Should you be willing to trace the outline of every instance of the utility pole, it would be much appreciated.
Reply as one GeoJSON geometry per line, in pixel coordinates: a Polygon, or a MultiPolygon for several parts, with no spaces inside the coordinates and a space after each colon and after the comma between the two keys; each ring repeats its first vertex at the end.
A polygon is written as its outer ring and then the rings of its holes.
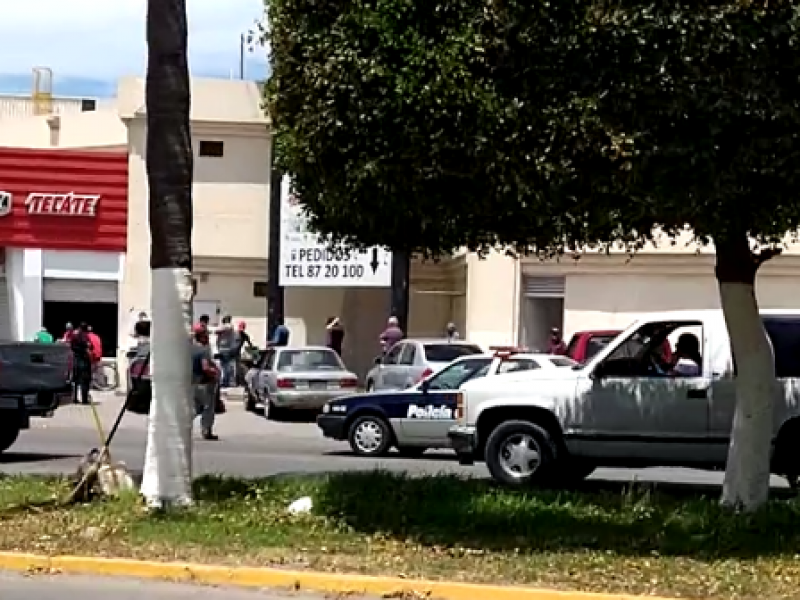
{"type": "Polygon", "coordinates": [[[404,252],[398,252],[393,250],[392,254],[391,277],[391,301],[390,314],[398,319],[400,328],[407,334],[408,330],[409,302],[410,255],[404,252]]]}
{"type": "Polygon", "coordinates": [[[239,76],[241,80],[245,80],[245,54],[246,38],[244,32],[240,36],[240,51],[239,72],[239,76]]]}
{"type": "Polygon", "coordinates": [[[281,218],[282,192],[282,173],[277,169],[275,157],[276,149],[276,137],[273,123],[272,128],[271,159],[272,164],[271,173],[269,207],[268,242],[268,256],[267,275],[268,287],[267,310],[267,327],[268,339],[272,339],[273,334],[278,324],[282,323],[285,316],[285,298],[284,287],[280,285],[281,218]]]}

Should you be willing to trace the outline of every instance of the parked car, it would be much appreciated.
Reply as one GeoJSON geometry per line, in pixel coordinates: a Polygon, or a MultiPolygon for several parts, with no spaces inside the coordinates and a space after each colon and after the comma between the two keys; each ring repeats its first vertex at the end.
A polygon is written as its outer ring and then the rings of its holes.
{"type": "Polygon", "coordinates": [[[284,410],[296,409],[319,410],[328,402],[337,397],[356,390],[358,383],[358,377],[346,368],[338,354],[329,348],[320,346],[307,346],[305,347],[282,347],[270,348],[261,353],[259,363],[245,375],[246,405],[249,410],[254,410],[258,404],[263,404],[266,418],[277,419],[284,410]]]}
{"type": "Polygon", "coordinates": [[[476,354],[463,356],[409,389],[398,391],[383,391],[345,396],[326,404],[317,422],[325,437],[349,442],[354,453],[361,456],[378,456],[386,454],[391,447],[396,447],[400,453],[409,456],[419,456],[429,448],[449,447],[448,432],[454,422],[459,388],[466,382],[478,378],[534,369],[547,370],[577,365],[568,357],[517,353],[508,351],[494,354],[476,354]]]}
{"type": "Polygon", "coordinates": [[[71,378],[71,352],[69,347],[63,344],[46,344],[31,342],[2,342],[0,346],[0,412],[0,452],[7,450],[15,443],[21,431],[30,427],[30,418],[51,416],[60,405],[72,401],[71,378]]]}
{"type": "Polygon", "coordinates": [[[573,334],[567,347],[567,356],[580,363],[584,363],[596,355],[621,333],[621,330],[600,330],[596,331],[581,331],[573,334]]]}
{"type": "Polygon", "coordinates": [[[450,341],[446,339],[405,339],[394,345],[389,351],[375,359],[375,365],[366,376],[366,391],[389,390],[402,390],[413,386],[432,374],[442,369],[456,359],[463,356],[483,354],[484,350],[477,345],[464,341],[450,341]]]}
{"type": "MultiPolygon", "coordinates": [[[[457,423],[448,434],[462,465],[484,460],[494,480],[516,487],[533,483],[561,483],[583,479],[599,466],[645,467],[668,466],[722,469],[726,463],[736,403],[734,368],[727,329],[721,310],[655,313],[639,319],[585,364],[575,369],[529,371],[504,376],[504,381],[473,380],[463,385],[463,403],[457,408],[457,423]],[[695,347],[690,368],[664,365],[663,350],[665,340],[673,342],[684,339],[695,347]]],[[[774,351],[776,374],[783,391],[775,396],[775,433],[771,471],[784,476],[795,486],[800,476],[800,464],[797,460],[800,421],[800,310],[763,310],[760,315],[774,351]]]]}

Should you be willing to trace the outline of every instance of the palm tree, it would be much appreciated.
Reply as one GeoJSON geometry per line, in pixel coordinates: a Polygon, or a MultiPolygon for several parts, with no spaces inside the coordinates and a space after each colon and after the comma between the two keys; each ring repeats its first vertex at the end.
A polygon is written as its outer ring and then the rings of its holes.
{"type": "Polygon", "coordinates": [[[190,84],[187,56],[188,33],[186,0],[148,0],[146,33],[148,48],[148,61],[146,79],[146,104],[147,126],[146,161],[149,189],[149,217],[151,237],[152,376],[153,398],[150,415],[142,492],[150,507],[162,507],[191,504],[191,431],[193,415],[190,375],[189,328],[191,321],[192,289],[192,195],[193,161],[190,127],[190,84]]]}

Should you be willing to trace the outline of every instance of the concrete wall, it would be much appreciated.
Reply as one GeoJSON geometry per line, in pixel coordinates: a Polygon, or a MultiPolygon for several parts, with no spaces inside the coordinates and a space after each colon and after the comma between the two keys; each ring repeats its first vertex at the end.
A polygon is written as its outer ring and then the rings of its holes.
{"type": "Polygon", "coordinates": [[[116,111],[105,110],[103,111],[71,114],[60,116],[33,116],[14,119],[0,119],[0,145],[15,147],[45,148],[54,147],[76,148],[91,147],[110,147],[114,149],[127,147],[127,130],[116,111]]]}

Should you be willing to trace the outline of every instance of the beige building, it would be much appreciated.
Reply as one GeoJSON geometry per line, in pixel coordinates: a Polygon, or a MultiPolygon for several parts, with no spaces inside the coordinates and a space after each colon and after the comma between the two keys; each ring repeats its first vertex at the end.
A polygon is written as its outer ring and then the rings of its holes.
{"type": "MultiPolygon", "coordinates": [[[[567,336],[584,329],[624,328],[638,313],[719,306],[711,253],[666,243],[639,253],[632,261],[623,253],[609,255],[589,254],[577,261],[542,262],[528,257],[518,260],[494,253],[484,260],[467,253],[439,263],[413,262],[409,336],[440,336],[448,320],[456,323],[463,337],[484,345],[518,344],[543,349],[550,327],[561,327],[567,336]]],[[[238,81],[197,79],[192,82],[192,131],[195,154],[194,243],[197,314],[208,313],[214,319],[226,314],[245,321],[255,341],[263,342],[265,335],[270,136],[256,84],[238,81]]],[[[147,217],[147,189],[144,156],[145,125],[143,80],[131,78],[121,80],[116,100],[94,104],[81,100],[54,100],[50,116],[33,116],[29,98],[0,99],[0,146],[84,148],[98,151],[125,150],[129,156],[129,213],[128,246],[118,277],[107,277],[116,281],[121,348],[134,315],[149,307],[149,237],[147,217]]],[[[323,343],[325,317],[338,314],[346,326],[345,359],[351,367],[362,374],[370,367],[389,308],[389,289],[371,288],[291,288],[286,290],[286,313],[294,344],[323,343]]],[[[764,307],[795,307],[800,288],[797,278],[800,256],[794,246],[785,255],[766,264],[758,280],[758,297],[764,307]]],[[[27,336],[26,327],[11,329],[27,336]]]]}

